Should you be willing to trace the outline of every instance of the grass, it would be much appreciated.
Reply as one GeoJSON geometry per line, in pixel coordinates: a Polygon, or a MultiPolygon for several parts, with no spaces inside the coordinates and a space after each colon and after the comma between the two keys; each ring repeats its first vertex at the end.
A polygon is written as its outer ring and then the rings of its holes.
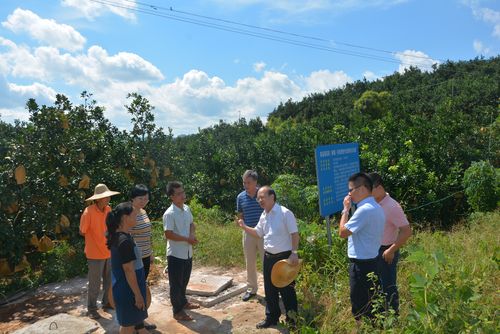
{"type": "MultiPolygon", "coordinates": [[[[475,214],[449,232],[416,231],[402,251],[398,274],[401,306],[399,319],[389,314],[380,317],[380,329],[375,329],[369,324],[364,324],[359,332],[371,333],[500,333],[499,314],[500,298],[498,292],[500,278],[498,266],[500,258],[500,238],[497,232],[500,228],[500,212],[484,214],[475,214]]],[[[297,282],[297,290],[299,301],[299,333],[349,333],[355,330],[356,325],[350,312],[349,288],[346,253],[346,241],[334,235],[332,250],[328,248],[324,226],[300,222],[301,242],[299,254],[305,261],[297,282]]],[[[194,259],[196,265],[245,268],[241,241],[241,231],[234,224],[231,216],[223,213],[218,208],[204,209],[195,200],[191,205],[197,228],[197,236],[200,242],[195,248],[194,259]]],[[[162,224],[158,222],[155,226],[155,252],[164,260],[165,244],[163,237],[162,224]]]]}
{"type": "MultiPolygon", "coordinates": [[[[500,212],[474,215],[448,232],[417,231],[403,249],[398,268],[398,278],[401,306],[399,320],[390,315],[381,316],[378,329],[366,323],[361,328],[361,333],[500,333],[500,327],[500,273],[499,269],[500,257],[500,212]]],[[[332,249],[328,247],[324,225],[299,222],[301,237],[299,256],[305,260],[297,282],[297,292],[299,300],[298,333],[352,333],[356,327],[350,311],[346,250],[346,241],[334,235],[332,249]]],[[[244,269],[244,259],[241,241],[241,230],[234,224],[232,216],[223,212],[218,208],[204,209],[195,199],[190,204],[197,228],[197,236],[200,242],[194,249],[194,261],[196,266],[216,266],[226,268],[236,267],[244,269]]],[[[49,270],[28,272],[23,275],[18,274],[0,281],[0,296],[5,296],[14,291],[79,274],[86,268],[84,259],[79,251],[84,245],[62,244],[49,253],[37,254],[37,267],[49,270]]],[[[165,262],[166,243],[164,239],[162,222],[153,222],[154,253],[158,261],[165,262]]]]}
{"type": "MultiPolygon", "coordinates": [[[[398,320],[390,316],[381,319],[383,330],[378,330],[365,323],[360,332],[371,333],[500,333],[500,298],[498,292],[500,274],[498,266],[500,258],[500,236],[498,232],[500,225],[500,212],[493,213],[473,215],[468,221],[458,225],[450,232],[434,232],[424,231],[416,232],[403,250],[398,272],[398,279],[401,303],[400,316],[398,320]]],[[[347,267],[340,271],[333,269],[326,275],[319,275],[316,268],[310,268],[302,274],[299,284],[302,308],[302,332],[319,333],[350,333],[356,328],[350,312],[349,291],[347,267]]],[[[331,257],[342,257],[346,254],[331,253],[331,257]]],[[[325,264],[331,266],[332,260],[325,264]]]]}
{"type": "MultiPolygon", "coordinates": [[[[217,207],[206,209],[201,206],[194,198],[189,205],[192,211],[196,228],[196,235],[199,242],[194,248],[193,260],[195,266],[214,266],[226,268],[236,267],[243,268],[245,265],[242,244],[241,245],[242,233],[241,229],[236,226],[231,216],[223,212],[217,207]]],[[[153,222],[153,235],[154,251],[155,257],[159,257],[163,263],[166,261],[166,242],[164,239],[163,222],[153,222]]]]}

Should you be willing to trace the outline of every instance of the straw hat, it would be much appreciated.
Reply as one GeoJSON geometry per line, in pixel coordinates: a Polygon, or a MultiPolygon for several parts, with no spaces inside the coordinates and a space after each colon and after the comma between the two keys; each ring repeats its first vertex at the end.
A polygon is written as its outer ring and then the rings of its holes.
{"type": "Polygon", "coordinates": [[[94,191],[94,195],[86,199],[86,201],[101,199],[107,197],[114,196],[112,195],[120,194],[119,192],[111,191],[108,188],[105,184],[97,184],[94,191]]]}
{"type": "Polygon", "coordinates": [[[297,276],[302,264],[303,259],[299,259],[299,263],[296,265],[291,265],[286,258],[279,261],[274,264],[271,273],[271,281],[273,285],[279,288],[282,288],[287,286],[294,281],[297,276]]]}

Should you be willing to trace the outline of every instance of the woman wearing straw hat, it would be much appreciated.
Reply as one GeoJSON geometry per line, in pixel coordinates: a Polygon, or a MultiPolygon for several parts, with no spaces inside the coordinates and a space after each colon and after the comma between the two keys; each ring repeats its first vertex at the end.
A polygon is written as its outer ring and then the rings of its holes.
{"type": "Polygon", "coordinates": [[[97,301],[101,288],[101,280],[102,278],[103,289],[102,308],[109,308],[108,291],[111,284],[110,259],[110,252],[106,245],[106,234],[107,230],[105,221],[108,214],[111,210],[109,205],[110,197],[120,192],[110,191],[105,184],[98,184],[95,188],[93,195],[85,200],[95,202],[84,209],[80,222],[80,233],[85,239],[85,252],[88,263],[88,277],[89,281],[88,288],[88,297],[87,304],[88,316],[93,319],[97,319],[101,317],[97,310],[97,301]]]}

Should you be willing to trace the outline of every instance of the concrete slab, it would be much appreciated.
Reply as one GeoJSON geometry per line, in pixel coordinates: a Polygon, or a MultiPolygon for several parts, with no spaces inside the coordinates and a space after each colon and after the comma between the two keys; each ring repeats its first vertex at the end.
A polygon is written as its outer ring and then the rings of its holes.
{"type": "Polygon", "coordinates": [[[220,276],[204,274],[193,272],[186,290],[186,294],[190,295],[207,296],[215,296],[228,287],[232,285],[233,278],[225,276],[220,276]]]}
{"type": "Polygon", "coordinates": [[[99,323],[88,318],[75,316],[64,313],[61,313],[45,319],[38,321],[31,325],[13,332],[15,334],[47,334],[45,333],[62,334],[87,333],[94,333],[100,329],[103,330],[99,323]]]}
{"type": "Polygon", "coordinates": [[[244,283],[239,283],[239,284],[231,286],[226,289],[222,291],[216,296],[209,296],[189,295],[188,298],[190,302],[194,302],[199,304],[204,307],[212,307],[212,306],[246,291],[247,285],[244,283]]]}

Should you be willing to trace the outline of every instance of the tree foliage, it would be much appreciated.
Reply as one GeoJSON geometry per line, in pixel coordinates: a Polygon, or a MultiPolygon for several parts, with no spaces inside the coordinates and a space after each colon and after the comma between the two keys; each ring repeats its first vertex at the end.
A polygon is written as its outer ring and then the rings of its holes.
{"type": "MultiPolygon", "coordinates": [[[[25,104],[30,114],[29,121],[9,124],[0,121],[0,256],[10,259],[12,264],[19,262],[24,252],[30,249],[31,237],[47,235],[53,239],[79,240],[78,225],[85,198],[91,195],[95,185],[102,182],[123,194],[112,200],[116,202],[128,199],[128,191],[135,183],[144,183],[152,189],[152,198],[147,208],[152,218],[159,218],[169,203],[163,191],[167,182],[174,179],[184,182],[189,197],[197,197],[199,203],[207,207],[218,206],[229,214],[234,212],[236,194],[242,190],[241,176],[246,169],[258,170],[260,184],[276,184],[282,198],[287,199],[301,218],[317,220],[314,191],[316,182],[314,152],[315,146],[356,141],[359,145],[362,171],[377,171],[384,177],[387,188],[408,212],[411,220],[417,224],[431,224],[436,227],[448,227],[470,211],[464,196],[463,174],[473,161],[488,160],[496,168],[500,162],[499,118],[500,56],[489,60],[479,59],[462,62],[448,62],[436,67],[433,72],[422,72],[414,67],[372,82],[358,81],[322,94],[313,94],[295,102],[290,100],[279,105],[269,116],[267,126],[259,119],[241,119],[233,123],[220,122],[191,135],[174,137],[172,131],[156,127],[152,104],[137,92],[127,95],[130,103],[124,107],[131,114],[132,131],[120,131],[104,117],[104,111],[87,91],[82,93],[83,104],[75,105],[64,95],[58,95],[52,106],[39,105],[32,98],[25,104]],[[14,176],[15,170],[21,165],[26,169],[26,181],[19,185],[14,176]],[[69,218],[70,227],[59,227],[61,214],[69,218]]],[[[466,193],[472,206],[470,200],[476,192],[466,193]]]]}

